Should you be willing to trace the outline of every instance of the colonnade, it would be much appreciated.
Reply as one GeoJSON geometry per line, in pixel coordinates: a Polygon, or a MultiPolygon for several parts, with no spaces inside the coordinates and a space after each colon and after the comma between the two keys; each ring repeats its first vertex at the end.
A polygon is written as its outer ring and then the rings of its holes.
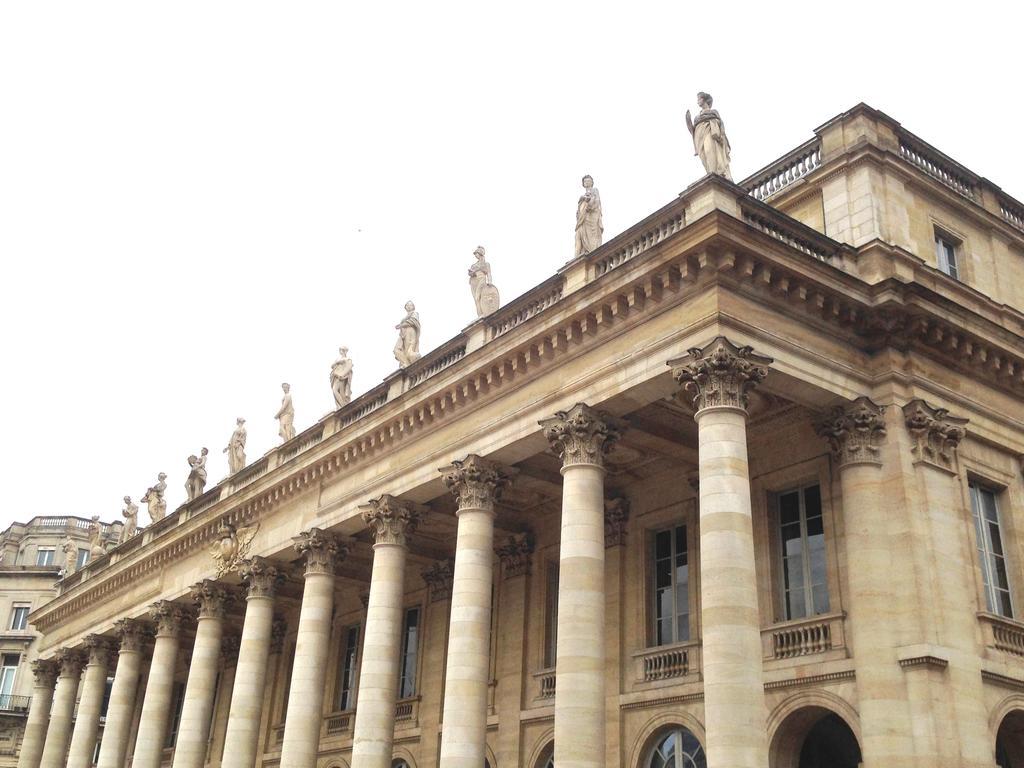
{"type": "MultiPolygon", "coordinates": [[[[747,395],[766,375],[771,360],[720,337],[670,364],[675,378],[692,397],[698,426],[704,695],[706,742],[709,767],[762,768],[768,764],[760,632],[747,456],[747,395]]],[[[541,422],[542,432],[562,461],[562,502],[554,715],[555,760],[559,768],[605,768],[605,721],[605,457],[622,434],[624,422],[582,403],[541,422]]],[[[444,481],[457,499],[458,516],[440,753],[441,768],[481,768],[485,758],[495,503],[510,474],[489,460],[472,455],[444,469],[444,481]]],[[[392,763],[407,548],[422,514],[417,506],[386,494],[370,503],[362,517],[373,537],[373,559],[353,735],[352,768],[390,768],[392,763]]],[[[295,550],[304,560],[304,582],[280,760],[288,768],[315,768],[319,744],[337,565],[351,546],[342,538],[314,527],[294,539],[295,550]]],[[[58,653],[59,671],[51,661],[37,664],[37,688],[18,768],[58,768],[72,739],[68,766],[85,766],[95,744],[100,698],[114,646],[103,638],[91,640],[79,714],[71,730],[75,694],[85,657],[78,650],[58,653]]],[[[240,570],[246,589],[245,614],[225,738],[223,766],[251,768],[257,758],[278,568],[256,556],[240,570]]],[[[172,768],[201,768],[205,763],[225,605],[231,595],[222,586],[206,580],[191,589],[199,614],[172,768]]],[[[161,600],[150,609],[157,631],[134,752],[133,768],[158,768],[162,755],[185,610],[181,605],[161,600]]],[[[124,767],[140,668],[141,624],[124,619],[116,626],[118,663],[99,760],[100,768],[124,767]]]]}

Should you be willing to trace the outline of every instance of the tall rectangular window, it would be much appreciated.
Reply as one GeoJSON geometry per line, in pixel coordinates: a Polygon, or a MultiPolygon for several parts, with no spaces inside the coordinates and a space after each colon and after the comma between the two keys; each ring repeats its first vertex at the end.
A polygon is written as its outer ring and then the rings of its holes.
{"type": "Polygon", "coordinates": [[[938,267],[941,271],[955,279],[959,279],[959,274],[957,256],[957,243],[950,237],[940,232],[936,231],[935,238],[938,267]]]}
{"type": "Polygon", "coordinates": [[[1007,617],[1013,616],[1008,579],[1007,567],[1002,540],[996,494],[991,490],[973,482],[969,485],[972,513],[975,525],[976,539],[987,607],[988,611],[1007,617]]]}
{"type": "Polygon", "coordinates": [[[781,550],[780,561],[785,619],[792,620],[827,613],[829,608],[825,546],[820,487],[815,485],[779,494],[778,499],[781,550]]]}
{"type": "Polygon", "coordinates": [[[55,560],[55,548],[51,547],[38,547],[37,549],[36,566],[50,566],[54,564],[55,560]]]}
{"type": "Polygon", "coordinates": [[[544,665],[546,669],[554,668],[556,659],[557,637],[558,602],[559,576],[559,562],[552,562],[547,565],[546,581],[544,665]]]}
{"type": "Polygon", "coordinates": [[[687,530],[685,524],[654,533],[653,548],[654,582],[653,586],[654,604],[654,636],[655,646],[688,641],[690,637],[689,579],[687,540],[687,530]]]}
{"type": "Polygon", "coordinates": [[[20,654],[3,654],[0,658],[0,710],[10,710],[10,696],[13,692],[16,675],[20,660],[20,654]]]}
{"type": "Polygon", "coordinates": [[[339,663],[339,673],[337,691],[336,710],[341,711],[351,710],[355,704],[355,677],[357,668],[360,627],[356,625],[348,628],[345,637],[342,657],[339,663]]]}
{"type": "Polygon", "coordinates": [[[106,716],[108,711],[114,678],[112,676],[108,676],[105,681],[104,692],[100,712],[100,721],[105,723],[106,716]]]}
{"type": "Polygon", "coordinates": [[[14,604],[12,608],[10,627],[13,630],[24,630],[28,628],[28,616],[30,612],[30,605],[24,604],[14,604]]]}
{"type": "Polygon", "coordinates": [[[180,682],[175,682],[172,689],[171,710],[171,716],[164,746],[165,749],[173,748],[176,744],[176,740],[180,724],[181,716],[184,700],[184,683],[180,682]]]}
{"type": "Polygon", "coordinates": [[[76,570],[81,568],[89,561],[90,555],[90,550],[86,548],[79,548],[77,553],[76,562],[76,570]]]}
{"type": "Polygon", "coordinates": [[[416,695],[416,682],[420,611],[418,607],[406,609],[403,631],[403,638],[401,664],[401,674],[399,684],[399,698],[406,698],[416,695]]]}

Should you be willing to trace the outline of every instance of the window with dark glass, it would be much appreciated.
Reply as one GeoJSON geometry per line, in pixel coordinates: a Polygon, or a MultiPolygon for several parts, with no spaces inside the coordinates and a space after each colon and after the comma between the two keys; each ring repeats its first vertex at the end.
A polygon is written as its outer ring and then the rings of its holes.
{"type": "Polygon", "coordinates": [[[180,724],[181,716],[184,700],[184,683],[180,682],[174,682],[172,692],[172,699],[171,716],[164,746],[165,749],[173,748],[176,744],[176,740],[180,724]]]}
{"type": "Polygon", "coordinates": [[[778,505],[781,549],[780,558],[784,612],[787,620],[798,619],[829,612],[829,604],[825,544],[820,487],[814,485],[778,494],[778,505]]]}
{"type": "Polygon", "coordinates": [[[1006,561],[1000,526],[1000,518],[995,491],[973,482],[969,486],[973,520],[975,525],[976,543],[978,551],[987,608],[989,612],[1008,617],[1013,617],[1006,561]]]}
{"type": "Polygon", "coordinates": [[[399,698],[407,698],[415,695],[416,691],[417,658],[418,650],[419,626],[420,611],[419,607],[406,609],[403,631],[402,655],[401,660],[401,672],[399,684],[399,698]]]}
{"type": "Polygon", "coordinates": [[[358,650],[360,627],[356,625],[348,628],[345,634],[345,639],[343,647],[343,654],[339,664],[339,676],[337,688],[336,710],[340,711],[352,710],[355,704],[355,680],[358,657],[358,650]]]}
{"type": "Polygon", "coordinates": [[[28,628],[28,616],[30,612],[30,606],[22,604],[15,604],[12,609],[10,629],[15,630],[23,630],[28,628]]]}
{"type": "Polygon", "coordinates": [[[90,555],[90,550],[86,548],[79,548],[77,553],[76,562],[76,568],[80,569],[89,561],[90,555]]]}
{"type": "Polygon", "coordinates": [[[558,598],[559,574],[559,563],[550,561],[547,566],[546,576],[544,665],[547,670],[555,666],[557,639],[558,598]]]}
{"type": "Polygon", "coordinates": [[[959,279],[959,273],[957,257],[957,243],[949,236],[937,231],[935,237],[938,267],[941,271],[955,279],[959,279]]]}
{"type": "Polygon", "coordinates": [[[110,698],[112,691],[113,682],[114,678],[111,676],[106,677],[104,693],[101,705],[100,714],[100,718],[101,722],[105,721],[109,705],[110,698]]]}
{"type": "Polygon", "coordinates": [[[688,641],[690,637],[689,574],[687,540],[687,529],[685,524],[657,532],[653,536],[653,550],[654,640],[655,646],[688,641]]]}

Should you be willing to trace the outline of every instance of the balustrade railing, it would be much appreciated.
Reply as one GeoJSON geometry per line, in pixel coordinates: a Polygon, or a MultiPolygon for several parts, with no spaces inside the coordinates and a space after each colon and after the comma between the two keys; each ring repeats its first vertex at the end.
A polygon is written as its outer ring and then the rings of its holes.
{"type": "Polygon", "coordinates": [[[559,276],[548,281],[549,285],[542,284],[539,288],[539,292],[531,290],[531,298],[524,300],[516,300],[506,307],[500,309],[489,318],[489,339],[494,339],[510,331],[561,300],[563,293],[563,278],[559,276]]]}
{"type": "Polygon", "coordinates": [[[418,696],[400,700],[396,703],[395,718],[396,724],[415,725],[418,720],[418,704],[420,699],[418,696]]]}
{"type": "Polygon", "coordinates": [[[27,714],[31,703],[31,696],[26,696],[7,694],[0,694],[0,712],[7,714],[27,714]]]}
{"type": "Polygon", "coordinates": [[[554,669],[546,669],[533,674],[538,686],[538,690],[537,699],[547,699],[554,698],[556,690],[556,675],[554,669]]]}
{"type": "Polygon", "coordinates": [[[763,201],[810,173],[821,165],[821,147],[820,140],[815,138],[739,184],[754,198],[763,201]]]}
{"type": "Polygon", "coordinates": [[[754,228],[820,261],[829,262],[837,255],[835,248],[826,244],[828,239],[809,228],[787,217],[760,210],[755,210],[749,202],[743,206],[743,219],[754,228]]]}
{"type": "Polygon", "coordinates": [[[416,366],[410,375],[409,382],[410,387],[418,385],[456,362],[466,355],[466,345],[464,343],[442,353],[437,358],[417,361],[416,366]]]}
{"type": "Polygon", "coordinates": [[[596,276],[600,276],[647,251],[668,237],[683,229],[685,225],[685,218],[683,210],[676,210],[655,221],[608,254],[596,260],[594,265],[596,276]]]}
{"type": "Polygon", "coordinates": [[[772,626],[762,630],[762,641],[765,659],[789,659],[818,654],[845,647],[843,631],[843,614],[839,613],[794,621],[772,626]]]}
{"type": "Polygon", "coordinates": [[[1016,204],[1004,198],[1000,198],[1000,209],[1002,217],[1013,226],[1020,230],[1024,231],[1024,206],[1016,204]]]}
{"type": "Polygon", "coordinates": [[[979,613],[978,615],[983,627],[986,646],[1015,656],[1024,657],[1024,624],[1004,617],[989,613],[979,613]]]}
{"type": "Polygon", "coordinates": [[[634,654],[636,679],[640,682],[649,682],[684,677],[698,670],[697,655],[699,647],[695,642],[682,643],[645,649],[634,654]]]}
{"type": "Polygon", "coordinates": [[[282,447],[279,452],[279,463],[283,463],[290,460],[296,456],[321,442],[323,437],[324,427],[321,423],[307,434],[298,436],[292,443],[282,447]]]}
{"type": "Polygon", "coordinates": [[[977,200],[976,183],[966,174],[957,168],[954,163],[942,157],[938,151],[930,149],[906,136],[899,136],[899,147],[900,155],[906,160],[927,174],[958,193],[971,200],[977,200]]]}
{"type": "Polygon", "coordinates": [[[354,718],[354,711],[346,711],[348,712],[333,713],[324,718],[324,735],[335,735],[347,733],[351,731],[354,718]]]}

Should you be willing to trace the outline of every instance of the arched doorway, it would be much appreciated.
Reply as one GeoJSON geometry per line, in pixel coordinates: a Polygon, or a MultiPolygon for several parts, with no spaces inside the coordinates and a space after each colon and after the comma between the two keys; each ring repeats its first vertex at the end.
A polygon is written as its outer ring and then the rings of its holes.
{"type": "Polygon", "coordinates": [[[1024,768],[1024,710],[1013,710],[1004,717],[998,729],[996,741],[996,762],[999,768],[1024,768]]]}
{"type": "Polygon", "coordinates": [[[845,720],[825,707],[807,706],[792,712],[782,723],[773,738],[770,753],[770,768],[858,768],[862,760],[860,749],[855,735],[845,720]]]}

